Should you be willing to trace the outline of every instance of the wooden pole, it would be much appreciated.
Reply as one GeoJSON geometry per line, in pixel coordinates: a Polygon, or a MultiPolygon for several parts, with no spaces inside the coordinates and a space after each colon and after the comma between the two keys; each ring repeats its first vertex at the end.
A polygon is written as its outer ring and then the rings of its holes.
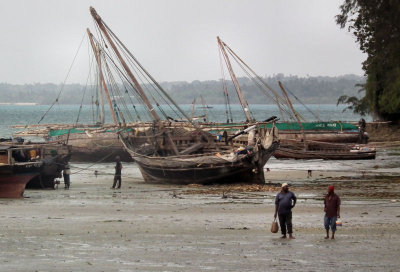
{"type": "Polygon", "coordinates": [[[191,119],[192,121],[194,116],[194,111],[196,100],[196,99],[195,97],[192,103],[191,119]]]}
{"type": "Polygon", "coordinates": [[[220,38],[218,37],[217,36],[218,43],[221,50],[224,55],[224,59],[226,60],[227,67],[230,74],[240,101],[241,105],[243,109],[247,120],[245,121],[249,122],[253,121],[249,112],[248,106],[246,101],[245,100],[239,84],[235,74],[234,73],[230,62],[227,54],[225,50],[224,45],[220,38]]]}
{"type": "MultiPolygon", "coordinates": [[[[98,63],[99,75],[100,79],[103,86],[104,91],[106,95],[112,116],[114,123],[114,124],[118,125],[118,124],[113,107],[111,100],[106,83],[105,82],[101,66],[100,48],[96,48],[95,44],[93,40],[93,36],[89,29],[87,27],[87,31],[92,48],[94,53],[96,57],[97,65],[98,63]]],[[[104,124],[104,119],[103,122],[104,124]]]]}
{"type": "MultiPolygon", "coordinates": [[[[101,79],[99,74],[98,81],[98,96],[99,100],[100,114],[100,119],[99,121],[101,125],[104,125],[105,121],[105,114],[104,103],[104,99],[102,89],[102,84],[101,79]]],[[[96,59],[97,57],[97,52],[95,51],[96,59]]]]}
{"type": "Polygon", "coordinates": [[[203,108],[203,110],[206,122],[208,122],[208,118],[206,105],[204,100],[201,94],[200,97],[202,102],[203,108]]]}
{"type": "Polygon", "coordinates": [[[298,115],[296,111],[295,111],[290,99],[289,98],[281,82],[279,80],[278,82],[280,87],[284,95],[285,96],[289,106],[293,112],[295,116],[300,127],[300,130],[303,136],[303,141],[305,149],[307,148],[306,139],[306,138],[302,124],[298,115]]]}

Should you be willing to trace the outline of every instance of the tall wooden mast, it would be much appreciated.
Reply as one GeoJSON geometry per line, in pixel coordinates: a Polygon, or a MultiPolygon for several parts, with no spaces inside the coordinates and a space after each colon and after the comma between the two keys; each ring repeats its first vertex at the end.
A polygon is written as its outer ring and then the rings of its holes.
{"type": "Polygon", "coordinates": [[[101,18],[93,7],[90,7],[90,11],[92,16],[105,36],[110,45],[113,49],[119,60],[124,69],[132,81],[136,88],[141,98],[153,117],[156,121],[160,121],[160,119],[144,92],[142,88],[126,63],[122,57],[119,51],[108,33],[103,23],[101,18]]]}
{"type": "Polygon", "coordinates": [[[101,66],[101,60],[100,51],[98,47],[97,49],[93,40],[93,36],[89,29],[87,27],[87,31],[92,48],[96,57],[96,59],[98,66],[100,80],[107,98],[109,104],[110,110],[113,120],[116,125],[118,125],[118,124],[113,107],[111,100],[106,83],[104,79],[104,78],[101,66]]]}
{"type": "MultiPolygon", "coordinates": [[[[102,85],[100,77],[97,79],[99,80],[98,85],[98,105],[100,112],[100,116],[98,116],[99,120],[97,121],[102,125],[104,125],[105,121],[105,116],[104,103],[104,99],[102,89],[102,85]]],[[[95,53],[96,55],[96,52],[95,53]]],[[[97,56],[96,57],[97,59],[97,56]]]]}
{"type": "MultiPolygon", "coordinates": [[[[146,106],[153,117],[155,121],[156,121],[160,124],[161,120],[156,112],[150,102],[139,83],[131,71],[129,67],[121,55],[115,44],[111,38],[105,27],[101,18],[93,7],[90,7],[90,11],[92,16],[105,36],[124,69],[135,86],[141,98],[146,106]]],[[[169,132],[166,132],[167,139],[174,153],[177,155],[180,154],[169,132]]]]}
{"type": "Polygon", "coordinates": [[[244,98],[244,97],[237,79],[235,74],[234,73],[230,62],[228,56],[224,47],[224,44],[219,37],[217,37],[218,43],[221,50],[224,56],[228,69],[229,72],[235,87],[237,93],[239,98],[239,100],[243,109],[247,120],[245,121],[249,122],[253,121],[249,111],[248,105],[244,98]]]}

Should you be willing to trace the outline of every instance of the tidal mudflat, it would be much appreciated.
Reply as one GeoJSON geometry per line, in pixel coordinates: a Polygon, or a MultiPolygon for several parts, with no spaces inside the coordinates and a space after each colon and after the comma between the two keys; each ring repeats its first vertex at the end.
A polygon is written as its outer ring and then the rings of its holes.
{"type": "Polygon", "coordinates": [[[263,186],[183,186],[151,185],[143,183],[134,164],[125,164],[122,190],[109,190],[112,180],[112,165],[105,165],[97,178],[90,172],[83,171],[72,175],[71,190],[64,190],[62,184],[58,190],[25,190],[25,199],[0,199],[0,271],[7,271],[279,271],[284,270],[305,271],[396,271],[400,265],[399,255],[400,241],[400,180],[395,177],[377,179],[372,176],[355,176],[344,173],[316,172],[309,179],[304,171],[271,170],[268,174],[269,183],[263,186]],[[295,240],[283,240],[269,231],[274,209],[273,200],[281,182],[291,179],[292,189],[300,199],[293,212],[295,240]],[[343,226],[339,228],[335,240],[324,240],[322,197],[328,184],[335,184],[338,194],[342,196],[342,213],[343,226]]]}

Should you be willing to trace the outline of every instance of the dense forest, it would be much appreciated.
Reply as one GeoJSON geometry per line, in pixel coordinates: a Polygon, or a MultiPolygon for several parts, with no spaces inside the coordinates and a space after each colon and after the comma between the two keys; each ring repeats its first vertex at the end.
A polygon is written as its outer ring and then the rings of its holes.
{"type": "Polygon", "coordinates": [[[340,13],[336,17],[336,21],[341,28],[345,28],[354,35],[361,51],[368,55],[367,59],[363,62],[363,70],[365,71],[366,81],[362,88],[363,98],[348,95],[344,95],[339,98],[338,103],[348,104],[350,109],[357,113],[363,114],[370,113],[377,119],[388,121],[395,123],[400,124],[400,29],[400,1],[382,0],[372,0],[368,1],[358,0],[345,0],[340,7],[340,13]]]}
{"type": "MultiPolygon", "coordinates": [[[[285,76],[281,73],[273,76],[264,78],[265,81],[274,89],[280,93],[278,85],[278,80],[283,83],[287,91],[291,92],[304,103],[311,104],[335,104],[340,96],[345,95],[353,96],[358,94],[358,88],[354,85],[366,82],[363,76],[347,75],[335,77],[323,77],[325,76],[311,77],[285,76]]],[[[5,83],[0,83],[0,103],[26,103],[49,104],[53,103],[57,98],[60,92],[58,103],[63,104],[80,104],[82,100],[84,104],[92,103],[95,97],[93,94],[95,90],[94,86],[86,87],[83,85],[75,84],[59,85],[50,83],[44,84],[37,83],[33,84],[17,85],[13,85],[5,83]]],[[[203,81],[195,81],[189,82],[182,81],[178,82],[162,82],[161,85],[177,103],[184,104],[188,104],[192,103],[193,99],[198,98],[197,103],[201,103],[199,97],[202,96],[207,104],[225,104],[224,99],[221,80],[203,81]]],[[[250,104],[270,104],[272,103],[266,95],[260,91],[256,85],[248,78],[239,78],[239,82],[246,98],[250,104]]],[[[229,80],[228,85],[230,103],[234,104],[238,103],[237,95],[234,93],[233,84],[229,80]]],[[[298,103],[293,97],[293,103],[298,103]]]]}

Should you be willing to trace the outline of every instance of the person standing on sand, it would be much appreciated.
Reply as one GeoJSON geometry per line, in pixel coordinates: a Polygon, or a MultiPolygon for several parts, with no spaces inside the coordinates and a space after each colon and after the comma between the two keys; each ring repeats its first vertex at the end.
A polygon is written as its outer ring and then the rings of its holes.
{"type": "Polygon", "coordinates": [[[281,192],[276,195],[275,202],[275,210],[274,219],[279,215],[279,221],[282,235],[281,238],[284,239],[286,238],[286,233],[288,233],[290,239],[295,239],[292,234],[293,233],[292,222],[292,210],[295,206],[297,199],[294,193],[289,190],[289,186],[287,183],[283,183],[281,192]]]}
{"type": "Polygon", "coordinates": [[[329,230],[331,227],[332,234],[331,239],[334,239],[334,237],[336,229],[336,222],[337,218],[340,218],[340,209],[341,201],[338,195],[334,193],[334,185],[333,187],[332,185],[328,187],[328,192],[324,200],[324,209],[325,213],[324,220],[324,224],[326,231],[326,235],[325,239],[329,239],[329,230]]]}
{"type": "Polygon", "coordinates": [[[67,190],[69,189],[70,185],[70,176],[71,172],[69,163],[68,162],[65,166],[64,170],[63,171],[63,176],[65,187],[63,187],[67,190]]]}
{"type": "Polygon", "coordinates": [[[116,188],[117,182],[118,180],[118,185],[117,189],[119,189],[121,188],[121,184],[122,180],[121,178],[122,164],[119,156],[116,156],[116,161],[115,172],[113,186],[110,188],[112,189],[116,188]]]}

